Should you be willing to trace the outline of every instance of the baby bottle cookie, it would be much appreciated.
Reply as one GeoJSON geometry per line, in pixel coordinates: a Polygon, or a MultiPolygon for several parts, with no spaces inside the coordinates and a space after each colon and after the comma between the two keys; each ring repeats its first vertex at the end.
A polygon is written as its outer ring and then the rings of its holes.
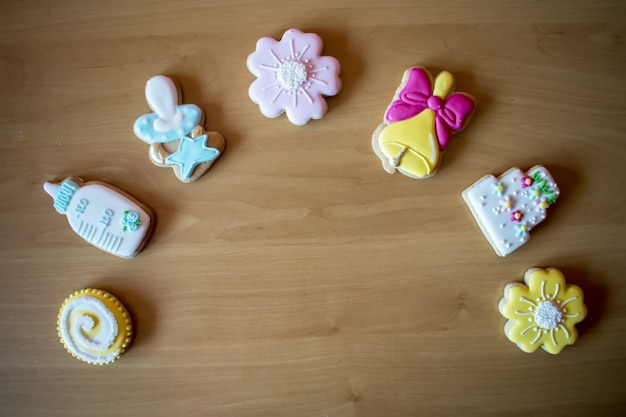
{"type": "Polygon", "coordinates": [[[143,115],[137,119],[134,125],[134,132],[137,137],[150,145],[149,154],[150,160],[156,165],[162,167],[171,167],[179,180],[187,183],[195,181],[205,173],[221,155],[225,147],[224,137],[219,132],[205,132],[202,126],[204,117],[202,110],[198,106],[191,104],[179,105],[179,96],[177,87],[173,80],[163,75],[157,75],[148,80],[146,87],[146,99],[153,113],[143,115]]]}
{"type": "Polygon", "coordinates": [[[454,92],[455,80],[449,72],[442,72],[434,78],[423,68],[413,67],[405,72],[401,84],[385,114],[384,121],[373,133],[372,144],[375,153],[382,161],[383,166],[386,171],[393,174],[397,171],[411,178],[422,179],[435,175],[439,167],[443,151],[446,149],[453,133],[457,133],[464,128],[475,111],[476,103],[474,98],[464,93],[454,92]]]}
{"type": "Polygon", "coordinates": [[[131,258],[141,251],[149,239],[154,224],[151,210],[125,193],[107,184],[95,181],[85,183],[76,177],[69,177],[59,184],[50,182],[44,183],[44,189],[54,200],[54,207],[58,213],[66,215],[72,230],[91,244],[114,255],[125,258],[131,258]]]}

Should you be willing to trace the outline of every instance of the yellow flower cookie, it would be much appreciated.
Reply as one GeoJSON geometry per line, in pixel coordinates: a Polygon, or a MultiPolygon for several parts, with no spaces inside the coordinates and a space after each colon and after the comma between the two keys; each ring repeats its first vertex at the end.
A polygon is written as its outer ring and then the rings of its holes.
{"type": "Polygon", "coordinates": [[[508,320],[504,327],[505,335],[523,351],[529,353],[533,352],[540,347],[552,354],[557,354],[567,345],[573,344],[577,338],[577,331],[574,325],[586,318],[587,310],[583,300],[583,292],[577,285],[566,285],[564,275],[557,269],[548,269],[530,268],[524,276],[525,285],[516,282],[508,284],[504,290],[504,298],[500,299],[499,307],[500,313],[508,320]]]}
{"type": "Polygon", "coordinates": [[[58,316],[57,329],[61,342],[74,357],[91,364],[102,365],[114,362],[128,349],[132,339],[132,325],[130,317],[127,311],[117,298],[103,290],[93,289],[83,289],[72,294],[64,301],[58,316]]]}

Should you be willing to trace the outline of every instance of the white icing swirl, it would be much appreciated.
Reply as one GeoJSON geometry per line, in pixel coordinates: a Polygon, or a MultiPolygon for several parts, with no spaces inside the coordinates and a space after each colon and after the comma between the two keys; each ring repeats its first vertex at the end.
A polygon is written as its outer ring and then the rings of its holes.
{"type": "Polygon", "coordinates": [[[68,350],[83,361],[96,364],[104,364],[114,361],[121,353],[120,349],[108,353],[118,334],[118,324],[114,315],[102,301],[90,296],[79,296],[65,304],[59,317],[59,329],[60,335],[68,350]],[[93,328],[98,327],[97,333],[93,334],[93,328]]]}

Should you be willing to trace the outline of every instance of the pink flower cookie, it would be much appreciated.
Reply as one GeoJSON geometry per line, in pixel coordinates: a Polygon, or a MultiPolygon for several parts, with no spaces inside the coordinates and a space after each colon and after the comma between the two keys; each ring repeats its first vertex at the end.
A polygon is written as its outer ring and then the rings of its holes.
{"type": "Polygon", "coordinates": [[[258,78],[250,85],[249,96],[254,103],[258,104],[263,115],[270,118],[275,118],[286,112],[288,118],[294,125],[303,125],[312,119],[321,119],[327,111],[327,105],[324,96],[335,96],[341,89],[341,81],[339,77],[340,63],[333,57],[320,55],[324,44],[318,35],[311,33],[304,33],[296,29],[288,29],[280,41],[267,37],[262,38],[257,42],[256,49],[247,59],[247,68],[258,78]]]}
{"type": "Polygon", "coordinates": [[[468,123],[476,108],[476,100],[466,93],[454,92],[455,80],[449,72],[443,71],[434,78],[422,67],[413,67],[406,71],[393,99],[386,111],[383,122],[373,133],[372,144],[375,154],[381,159],[384,169],[389,173],[399,172],[409,177],[419,179],[428,178],[436,174],[441,161],[441,157],[454,133],[461,131],[468,123]]]}

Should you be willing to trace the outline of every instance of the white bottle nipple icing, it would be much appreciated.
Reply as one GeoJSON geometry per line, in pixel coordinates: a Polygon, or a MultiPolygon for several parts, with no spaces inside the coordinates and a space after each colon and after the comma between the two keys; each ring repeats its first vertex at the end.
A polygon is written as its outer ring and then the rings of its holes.
{"type": "Polygon", "coordinates": [[[135,256],[142,248],[146,241],[151,230],[151,215],[135,201],[116,189],[101,183],[94,182],[84,183],[74,178],[68,178],[59,184],[46,182],[43,189],[54,199],[54,207],[58,213],[65,214],[72,229],[80,236],[93,245],[103,250],[118,256],[127,258],[135,256]]]}
{"type": "Polygon", "coordinates": [[[183,124],[184,117],[183,113],[178,110],[178,93],[175,84],[170,78],[161,75],[157,75],[148,80],[146,87],[146,98],[150,107],[158,116],[153,125],[154,129],[159,132],[164,132],[176,129],[183,124]]]}

